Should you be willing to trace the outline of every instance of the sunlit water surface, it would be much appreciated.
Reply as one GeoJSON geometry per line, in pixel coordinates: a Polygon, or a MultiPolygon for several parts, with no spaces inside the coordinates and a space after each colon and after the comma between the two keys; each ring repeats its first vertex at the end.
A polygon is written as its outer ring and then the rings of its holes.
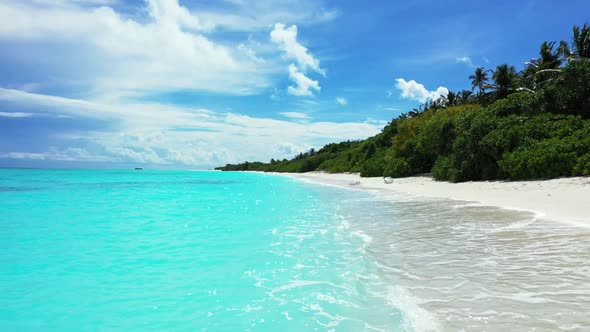
{"type": "Polygon", "coordinates": [[[249,173],[134,171],[0,170],[0,331],[70,331],[89,330],[112,331],[238,331],[479,331],[514,330],[521,331],[588,330],[590,323],[590,230],[537,219],[532,214],[471,206],[467,203],[360,191],[308,184],[284,177],[249,173]]]}

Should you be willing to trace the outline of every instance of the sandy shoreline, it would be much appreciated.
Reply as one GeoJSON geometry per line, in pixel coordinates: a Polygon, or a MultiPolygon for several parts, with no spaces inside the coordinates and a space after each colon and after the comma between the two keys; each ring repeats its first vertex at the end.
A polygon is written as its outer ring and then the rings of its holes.
{"type": "Polygon", "coordinates": [[[458,183],[438,182],[427,176],[411,177],[396,179],[390,184],[385,184],[382,177],[363,178],[355,174],[333,174],[314,172],[309,173],[297,174],[290,173],[285,175],[315,183],[369,190],[379,190],[394,191],[416,195],[477,202],[486,206],[495,206],[510,209],[531,211],[544,218],[565,222],[585,227],[590,227],[590,177],[577,177],[548,180],[524,181],[487,181],[458,183]]]}

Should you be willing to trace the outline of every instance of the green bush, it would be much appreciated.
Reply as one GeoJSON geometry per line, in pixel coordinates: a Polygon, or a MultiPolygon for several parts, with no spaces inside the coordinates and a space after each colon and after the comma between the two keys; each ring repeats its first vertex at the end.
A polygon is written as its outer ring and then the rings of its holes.
{"type": "Polygon", "coordinates": [[[371,158],[367,160],[361,165],[360,170],[360,177],[378,177],[383,176],[384,168],[384,153],[381,149],[380,152],[375,154],[371,158]]]}
{"type": "Polygon", "coordinates": [[[575,138],[570,137],[561,139],[557,138],[549,139],[534,143],[529,146],[521,147],[513,152],[506,153],[503,159],[499,163],[503,170],[511,179],[515,180],[541,178],[551,178],[563,176],[571,176],[578,159],[578,142],[575,138]]]}
{"type": "Polygon", "coordinates": [[[575,165],[574,164],[573,173],[575,175],[590,175],[590,153],[588,153],[578,158],[575,165]]]}
{"type": "Polygon", "coordinates": [[[403,158],[393,158],[390,160],[385,162],[383,173],[383,176],[394,177],[394,178],[405,177],[409,176],[413,174],[412,170],[408,162],[403,158]]]}
{"type": "Polygon", "coordinates": [[[441,181],[457,182],[458,175],[458,171],[455,167],[455,163],[454,156],[442,156],[436,159],[432,172],[434,179],[441,181]]]}
{"type": "Polygon", "coordinates": [[[540,95],[532,92],[521,92],[517,93],[514,93],[503,99],[498,100],[491,104],[488,108],[494,115],[502,117],[503,116],[507,116],[512,114],[519,115],[532,115],[541,113],[544,109],[544,105],[540,95]]]}
{"type": "Polygon", "coordinates": [[[579,115],[586,119],[590,119],[590,61],[571,61],[567,66],[562,69],[562,73],[554,80],[549,83],[541,92],[547,106],[547,110],[555,113],[579,115]]]}

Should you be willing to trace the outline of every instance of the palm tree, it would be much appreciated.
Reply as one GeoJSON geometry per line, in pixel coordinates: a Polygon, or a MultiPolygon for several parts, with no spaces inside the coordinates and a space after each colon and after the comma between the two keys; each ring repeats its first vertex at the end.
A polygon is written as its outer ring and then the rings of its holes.
{"type": "Polygon", "coordinates": [[[573,37],[571,47],[572,48],[568,47],[567,42],[563,41],[561,42],[558,50],[570,60],[586,60],[590,59],[590,26],[587,22],[581,27],[574,25],[573,30],[573,37]]]}
{"type": "Polygon", "coordinates": [[[494,82],[493,87],[499,98],[503,98],[507,96],[514,88],[517,76],[516,70],[514,66],[510,66],[506,64],[498,65],[494,72],[492,78],[494,82]]]}
{"type": "Polygon", "coordinates": [[[558,49],[554,50],[555,42],[554,41],[550,42],[545,41],[542,44],[539,52],[541,57],[539,59],[535,59],[537,66],[540,70],[551,69],[556,69],[560,67],[563,61],[561,57],[560,53],[558,49]]]}
{"type": "Polygon", "coordinates": [[[448,107],[457,105],[459,101],[459,97],[458,94],[451,91],[450,90],[446,96],[441,96],[440,100],[441,100],[443,107],[448,107]]]}
{"type": "Polygon", "coordinates": [[[586,22],[581,28],[574,25],[573,30],[573,47],[574,45],[573,55],[579,58],[583,58],[590,59],[590,27],[586,22]]]}
{"type": "Polygon", "coordinates": [[[467,104],[471,102],[472,102],[472,95],[473,95],[472,91],[466,90],[462,90],[458,95],[458,104],[467,104]]]}
{"type": "Polygon", "coordinates": [[[544,41],[540,48],[540,58],[531,59],[531,61],[526,63],[527,67],[523,70],[523,76],[525,84],[530,88],[535,89],[543,83],[553,78],[554,74],[561,71],[559,68],[564,60],[561,57],[561,52],[559,48],[554,50],[555,42],[548,42],[544,41]]]}
{"type": "Polygon", "coordinates": [[[486,70],[482,67],[478,67],[475,71],[474,75],[470,75],[469,77],[472,81],[472,92],[477,86],[479,89],[479,95],[480,95],[485,92],[485,89],[487,86],[489,78],[488,75],[488,70],[486,70]]]}

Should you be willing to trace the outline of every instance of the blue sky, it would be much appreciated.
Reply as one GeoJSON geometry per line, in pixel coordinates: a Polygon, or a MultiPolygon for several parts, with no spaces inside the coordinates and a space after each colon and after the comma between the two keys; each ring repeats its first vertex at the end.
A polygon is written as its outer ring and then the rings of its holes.
{"type": "Polygon", "coordinates": [[[590,2],[573,0],[561,5],[547,1],[409,1],[219,0],[214,1],[162,0],[0,0],[0,108],[0,166],[67,167],[123,167],[139,165],[162,168],[207,168],[228,163],[290,157],[299,152],[331,142],[364,138],[378,133],[385,123],[429,98],[435,98],[449,90],[469,89],[468,77],[477,65],[492,68],[504,62],[522,69],[523,63],[536,56],[543,40],[570,40],[572,25],[590,21],[590,2]]]}

